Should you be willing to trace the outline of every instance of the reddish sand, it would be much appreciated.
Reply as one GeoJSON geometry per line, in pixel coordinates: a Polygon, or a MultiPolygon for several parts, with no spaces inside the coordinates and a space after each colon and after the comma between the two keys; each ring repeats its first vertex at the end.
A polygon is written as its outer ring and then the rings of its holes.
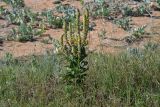
{"type": "MultiPolygon", "coordinates": [[[[95,29],[89,33],[89,49],[91,50],[109,52],[107,53],[112,53],[119,52],[127,48],[126,46],[127,44],[123,41],[117,41],[109,39],[105,39],[101,40],[98,36],[98,34],[103,30],[107,31],[106,32],[106,36],[107,38],[118,39],[122,39],[127,36],[129,36],[129,33],[120,28],[116,25],[109,21],[107,21],[103,19],[98,19],[94,20],[90,21],[93,22],[97,25],[93,28],[95,29]]],[[[11,41],[4,41],[3,45],[1,46],[0,47],[0,58],[2,58],[5,54],[6,53],[10,53],[14,55],[15,57],[26,56],[34,54],[43,54],[48,50],[52,49],[54,47],[50,44],[45,44],[41,42],[47,36],[42,36],[37,39],[37,41],[33,42],[29,42],[23,43],[11,41]]],[[[147,17],[132,17],[132,25],[133,27],[138,26],[147,25],[146,32],[153,38],[147,38],[142,41],[137,43],[137,42],[130,46],[131,47],[141,47],[146,43],[149,41],[160,42],[160,16],[160,12],[153,12],[153,18],[147,17]]],[[[25,4],[33,10],[36,11],[40,11],[46,9],[51,9],[55,7],[54,3],[53,5],[53,0],[25,0],[25,4]]],[[[59,39],[63,32],[63,30],[61,29],[50,29],[45,32],[46,35],[50,35],[52,37],[56,39],[59,39]]],[[[80,9],[82,9],[81,5],[79,1],[69,0],[64,0],[63,4],[67,4],[68,3],[80,9]]],[[[8,33],[8,32],[11,28],[16,26],[11,25],[8,27],[0,29],[1,35],[8,33]]],[[[0,25],[5,25],[6,21],[2,20],[0,20],[0,25]]]]}

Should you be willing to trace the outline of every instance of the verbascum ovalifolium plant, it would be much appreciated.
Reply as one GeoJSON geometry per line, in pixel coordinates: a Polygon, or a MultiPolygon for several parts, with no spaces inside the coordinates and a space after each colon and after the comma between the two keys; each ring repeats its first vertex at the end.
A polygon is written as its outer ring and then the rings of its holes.
{"type": "Polygon", "coordinates": [[[88,34],[89,22],[89,14],[88,10],[85,10],[83,17],[83,27],[81,27],[80,14],[79,10],[77,10],[76,15],[75,21],[67,23],[64,19],[64,21],[63,25],[64,33],[61,37],[61,43],[62,49],[61,47],[62,52],[64,55],[67,62],[67,70],[63,75],[63,79],[67,85],[71,85],[75,84],[80,86],[83,85],[84,79],[85,81],[86,72],[88,69],[87,53],[88,55],[87,51],[86,53],[88,43],[87,38],[88,34]]]}

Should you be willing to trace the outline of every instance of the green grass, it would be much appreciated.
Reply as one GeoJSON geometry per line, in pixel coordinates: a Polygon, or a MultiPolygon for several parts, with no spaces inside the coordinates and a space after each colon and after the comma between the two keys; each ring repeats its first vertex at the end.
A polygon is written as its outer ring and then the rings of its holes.
{"type": "Polygon", "coordinates": [[[17,60],[11,59],[11,57],[4,61],[0,61],[0,106],[3,107],[152,107],[160,107],[160,51],[159,49],[151,51],[149,47],[148,50],[139,51],[133,50],[129,52],[123,53],[119,55],[100,54],[94,53],[90,54],[88,58],[89,62],[89,71],[87,71],[87,76],[85,81],[85,85],[83,89],[83,92],[77,88],[71,91],[75,92],[69,97],[66,95],[64,87],[65,84],[62,82],[60,77],[61,73],[65,71],[63,59],[60,55],[46,55],[38,57],[34,56],[29,57],[27,60],[17,60]]]}

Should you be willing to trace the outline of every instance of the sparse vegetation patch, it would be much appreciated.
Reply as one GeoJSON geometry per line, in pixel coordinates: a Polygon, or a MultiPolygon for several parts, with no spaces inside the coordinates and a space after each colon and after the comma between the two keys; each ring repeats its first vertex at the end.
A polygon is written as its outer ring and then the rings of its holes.
{"type": "Polygon", "coordinates": [[[159,107],[160,105],[160,29],[160,13],[158,3],[160,6],[160,1],[159,0],[152,2],[149,0],[24,0],[1,0],[0,3],[0,107],[159,107]]]}

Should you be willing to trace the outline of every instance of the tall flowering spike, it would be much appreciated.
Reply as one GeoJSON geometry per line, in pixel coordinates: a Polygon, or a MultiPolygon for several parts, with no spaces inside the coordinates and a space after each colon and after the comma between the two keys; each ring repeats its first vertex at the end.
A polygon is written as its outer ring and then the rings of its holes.
{"type": "Polygon", "coordinates": [[[63,27],[64,31],[64,35],[67,45],[70,45],[69,42],[67,34],[67,24],[65,20],[64,19],[63,27]]]}
{"type": "Polygon", "coordinates": [[[77,39],[78,45],[78,56],[80,59],[81,49],[81,37],[79,33],[78,37],[78,41],[77,39]]]}
{"type": "Polygon", "coordinates": [[[87,34],[86,29],[87,29],[86,24],[86,15],[84,15],[83,18],[83,34],[84,38],[83,36],[83,42],[85,42],[87,38],[87,34]]]}
{"type": "Polygon", "coordinates": [[[86,43],[87,39],[88,32],[89,26],[89,12],[86,8],[85,13],[85,15],[83,17],[83,35],[84,35],[83,39],[83,43],[86,43]]]}
{"type": "Polygon", "coordinates": [[[78,57],[80,60],[81,52],[81,37],[82,36],[78,35],[78,57]]]}
{"type": "Polygon", "coordinates": [[[86,21],[89,21],[89,10],[87,8],[85,11],[85,14],[88,20],[86,21]]]}
{"type": "Polygon", "coordinates": [[[76,30],[78,35],[80,35],[80,13],[78,9],[77,8],[76,17],[76,30]]]}
{"type": "Polygon", "coordinates": [[[78,34],[76,34],[78,38],[77,39],[78,52],[78,56],[80,59],[81,49],[81,41],[80,28],[80,13],[78,9],[77,8],[76,19],[76,33],[78,34]]]}
{"type": "Polygon", "coordinates": [[[64,34],[66,37],[67,33],[67,25],[65,20],[64,19],[63,24],[64,34]]]}
{"type": "Polygon", "coordinates": [[[86,18],[86,22],[87,32],[88,35],[89,23],[89,10],[87,8],[85,11],[86,18]]]}
{"type": "Polygon", "coordinates": [[[88,32],[89,18],[89,14],[87,9],[85,12],[83,18],[83,31],[81,31],[80,26],[80,14],[79,10],[77,10],[76,17],[73,24],[69,23],[68,27],[67,24],[68,23],[64,21],[64,25],[63,27],[64,31],[64,35],[62,35],[61,40],[61,44],[64,45],[63,50],[62,50],[64,55],[65,55],[66,60],[68,65],[67,68],[68,68],[66,73],[65,74],[63,79],[64,79],[68,86],[69,85],[75,85],[75,83],[79,85],[80,86],[82,86],[85,78],[85,72],[87,71],[86,66],[88,66],[88,65],[84,59],[87,57],[86,48],[86,47],[88,44],[86,42],[88,32]]]}
{"type": "Polygon", "coordinates": [[[64,33],[61,37],[61,41],[60,42],[62,47],[62,51],[64,48],[64,42],[63,37],[64,39],[64,33]]]}
{"type": "Polygon", "coordinates": [[[70,39],[70,44],[72,45],[74,41],[73,40],[72,30],[72,26],[70,22],[69,25],[69,30],[68,35],[70,36],[69,41],[70,39]]]}
{"type": "Polygon", "coordinates": [[[77,53],[77,52],[74,46],[72,46],[71,48],[71,52],[75,57],[77,53]]]}

